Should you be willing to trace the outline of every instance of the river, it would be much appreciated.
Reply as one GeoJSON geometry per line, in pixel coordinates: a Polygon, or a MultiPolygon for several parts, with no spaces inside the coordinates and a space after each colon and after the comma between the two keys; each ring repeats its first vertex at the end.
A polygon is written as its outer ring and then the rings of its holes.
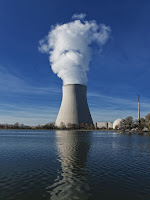
{"type": "Polygon", "coordinates": [[[150,135],[146,134],[142,135],[134,134],[130,135],[126,134],[121,134],[113,132],[87,131],[58,131],[28,130],[0,130],[0,200],[78,200],[139,200],[150,200],[150,135]]]}

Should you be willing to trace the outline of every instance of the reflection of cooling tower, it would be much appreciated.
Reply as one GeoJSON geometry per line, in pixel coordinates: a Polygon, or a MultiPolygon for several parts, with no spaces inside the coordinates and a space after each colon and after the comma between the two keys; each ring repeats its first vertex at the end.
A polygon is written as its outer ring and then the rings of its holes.
{"type": "Polygon", "coordinates": [[[90,195],[90,187],[87,178],[87,173],[86,169],[88,153],[90,148],[91,142],[91,134],[90,132],[78,131],[56,131],[56,141],[58,156],[58,161],[60,162],[61,166],[58,171],[57,176],[57,177],[52,185],[51,185],[46,188],[48,192],[49,192],[51,197],[49,198],[52,200],[73,200],[77,199],[84,200],[88,200],[90,195]]]}
{"type": "Polygon", "coordinates": [[[61,126],[62,123],[66,125],[71,124],[75,124],[79,125],[82,123],[93,124],[93,123],[88,106],[86,94],[87,90],[87,88],[85,85],[75,84],[71,84],[67,85],[64,85],[63,88],[63,96],[61,105],[56,121],[56,126],[61,126]]]}

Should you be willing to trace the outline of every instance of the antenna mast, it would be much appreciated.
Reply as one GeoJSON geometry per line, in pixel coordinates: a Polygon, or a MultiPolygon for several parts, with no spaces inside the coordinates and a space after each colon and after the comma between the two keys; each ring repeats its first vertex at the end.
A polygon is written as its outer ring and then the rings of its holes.
{"type": "Polygon", "coordinates": [[[140,125],[140,96],[138,94],[138,121],[140,125]]]}

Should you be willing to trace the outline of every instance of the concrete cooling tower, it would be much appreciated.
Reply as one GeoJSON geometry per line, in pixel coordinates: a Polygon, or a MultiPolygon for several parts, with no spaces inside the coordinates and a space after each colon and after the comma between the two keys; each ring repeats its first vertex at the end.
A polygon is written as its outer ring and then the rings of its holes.
{"type": "Polygon", "coordinates": [[[63,124],[62,123],[67,126],[69,125],[67,124],[74,124],[79,125],[82,123],[93,124],[93,122],[89,109],[87,101],[87,95],[86,97],[87,90],[87,86],[78,84],[69,84],[63,86],[63,93],[61,106],[57,117],[55,125],[59,127],[63,124]]]}

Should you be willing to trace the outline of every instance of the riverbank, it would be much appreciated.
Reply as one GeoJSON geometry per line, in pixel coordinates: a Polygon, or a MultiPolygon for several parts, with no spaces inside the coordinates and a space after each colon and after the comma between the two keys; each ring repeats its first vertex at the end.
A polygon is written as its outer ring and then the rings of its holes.
{"type": "Polygon", "coordinates": [[[118,132],[121,130],[107,129],[45,129],[31,128],[26,128],[28,129],[22,128],[0,128],[0,130],[42,130],[43,132],[43,130],[58,131],[96,131],[109,132],[107,131],[112,132],[118,132]]]}

